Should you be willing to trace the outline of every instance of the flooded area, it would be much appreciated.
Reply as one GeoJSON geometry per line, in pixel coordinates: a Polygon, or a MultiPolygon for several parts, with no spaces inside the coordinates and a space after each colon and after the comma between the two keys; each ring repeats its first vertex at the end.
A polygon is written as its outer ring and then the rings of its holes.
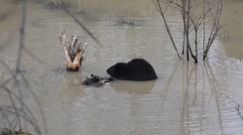
{"type": "MultiPolygon", "coordinates": [[[[243,129],[243,24],[243,1],[237,0],[226,0],[223,15],[224,32],[215,40],[207,61],[195,64],[191,61],[179,60],[167,35],[164,25],[158,12],[150,0],[88,0],[74,1],[75,9],[70,9],[80,21],[92,32],[102,45],[98,45],[72,18],[59,8],[51,8],[41,3],[28,1],[25,30],[24,47],[19,49],[21,38],[19,32],[21,24],[21,3],[10,3],[5,0],[1,0],[0,8],[0,128],[17,128],[37,134],[60,135],[243,135],[243,129]],[[108,76],[105,69],[118,62],[127,62],[134,58],[144,58],[152,64],[158,76],[158,80],[142,82],[117,80],[102,87],[88,87],[81,85],[83,79],[91,74],[96,74],[102,76],[108,76]],[[67,72],[65,68],[65,59],[63,49],[60,45],[58,37],[64,28],[68,36],[75,34],[82,40],[88,42],[84,60],[80,72],[67,72]]],[[[175,26],[171,29],[178,42],[183,38],[177,28],[181,24],[178,13],[174,12],[167,19],[175,26]]]]}

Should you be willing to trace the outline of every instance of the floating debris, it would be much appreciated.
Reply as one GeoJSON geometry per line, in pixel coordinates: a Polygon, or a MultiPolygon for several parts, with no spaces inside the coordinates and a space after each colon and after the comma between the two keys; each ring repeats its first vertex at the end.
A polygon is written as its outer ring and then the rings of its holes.
{"type": "Polygon", "coordinates": [[[100,77],[101,76],[91,74],[90,77],[86,77],[86,78],[83,82],[82,84],[84,85],[91,86],[99,87],[104,85],[109,82],[113,81],[114,79],[110,77],[106,78],[100,77]]]}
{"type": "Polygon", "coordinates": [[[138,17],[120,17],[119,22],[118,20],[119,24],[131,26],[140,26],[142,23],[143,19],[138,17]]]}
{"type": "Polygon", "coordinates": [[[77,11],[76,14],[81,15],[86,15],[88,12],[88,10],[79,10],[81,11],[77,11]]]}
{"type": "Polygon", "coordinates": [[[62,7],[68,8],[72,7],[71,3],[67,1],[68,2],[65,2],[57,0],[52,0],[54,1],[50,1],[46,3],[45,2],[45,7],[48,9],[57,9],[64,8],[62,7]]]}

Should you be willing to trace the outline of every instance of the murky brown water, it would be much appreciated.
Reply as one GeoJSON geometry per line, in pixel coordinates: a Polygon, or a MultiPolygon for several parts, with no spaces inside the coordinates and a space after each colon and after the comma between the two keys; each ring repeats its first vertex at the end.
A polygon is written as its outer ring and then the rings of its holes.
{"type": "MultiPolygon", "coordinates": [[[[52,135],[130,135],[233,135],[243,135],[243,122],[240,112],[243,112],[243,106],[236,112],[237,105],[243,105],[243,61],[243,24],[243,1],[235,0],[229,0],[225,1],[224,22],[231,30],[226,32],[216,40],[209,56],[209,62],[195,64],[191,62],[178,61],[164,28],[159,15],[149,0],[115,0],[83,0],[76,3],[78,11],[76,13],[77,17],[91,30],[104,46],[99,46],[66,14],[62,11],[57,9],[52,10],[44,7],[43,5],[29,2],[27,6],[27,14],[25,46],[21,60],[20,75],[16,77],[16,81],[12,80],[4,85],[22,99],[23,105],[15,105],[24,112],[23,116],[31,114],[27,119],[21,118],[21,128],[32,131],[33,127],[29,126],[28,120],[35,121],[40,127],[43,134],[45,134],[45,122],[47,134],[52,135]],[[116,81],[101,88],[85,87],[81,85],[81,80],[92,73],[106,76],[106,69],[111,65],[119,61],[127,61],[136,57],[141,57],[146,59],[154,66],[159,78],[155,81],[143,82],[116,81]],[[83,40],[88,40],[88,45],[84,62],[81,71],[77,73],[66,72],[64,65],[64,54],[57,37],[63,28],[69,34],[77,34],[83,40]],[[122,23],[127,17],[135,24],[122,23]],[[31,112],[26,111],[25,104],[31,112]],[[32,54],[28,53],[30,49],[32,54]]],[[[0,80],[1,84],[11,76],[14,72],[18,55],[19,37],[18,31],[21,23],[21,5],[8,4],[2,1],[0,8],[0,15],[9,14],[2,18],[0,22],[0,80]]],[[[1,86],[0,93],[0,127],[14,126],[18,120],[8,111],[8,106],[13,106],[9,94],[1,86]],[[5,119],[8,115],[9,120],[5,119]]],[[[179,25],[177,13],[172,13],[169,19],[175,26],[179,25]]],[[[179,33],[176,36],[178,40],[182,38],[179,33]]],[[[13,100],[19,103],[18,98],[13,100]]]]}

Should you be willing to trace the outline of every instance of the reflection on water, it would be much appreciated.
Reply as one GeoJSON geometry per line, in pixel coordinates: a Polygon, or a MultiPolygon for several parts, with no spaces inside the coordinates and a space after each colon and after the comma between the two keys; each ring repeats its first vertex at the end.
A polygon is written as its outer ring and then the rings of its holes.
{"type": "Polygon", "coordinates": [[[133,94],[145,94],[151,91],[152,90],[154,85],[156,81],[148,81],[144,82],[128,81],[120,81],[116,82],[115,80],[115,82],[111,84],[111,87],[115,90],[119,92],[125,92],[133,94]]]}
{"type": "MultiPolygon", "coordinates": [[[[237,28],[222,36],[216,41],[210,53],[209,60],[204,63],[195,64],[181,60],[177,60],[176,55],[166,33],[160,17],[150,1],[144,0],[125,1],[121,0],[83,0],[76,3],[77,9],[72,10],[94,35],[99,39],[103,46],[99,46],[67,15],[59,9],[49,9],[42,5],[29,2],[27,11],[25,47],[33,53],[23,50],[21,61],[21,74],[18,85],[11,81],[6,87],[21,95],[23,102],[31,111],[30,119],[36,122],[44,134],[45,121],[47,125],[47,134],[54,135],[70,134],[101,135],[148,135],[155,134],[188,135],[193,134],[226,135],[243,135],[243,122],[235,107],[240,106],[239,111],[243,112],[242,90],[243,72],[243,63],[237,59],[241,59],[242,26],[239,24],[237,28]],[[91,74],[106,76],[106,69],[119,61],[128,61],[136,57],[142,57],[149,61],[154,67],[158,76],[156,81],[141,82],[115,81],[100,88],[82,86],[80,81],[91,74]],[[78,73],[70,73],[65,70],[63,49],[61,48],[57,37],[63,28],[69,34],[76,34],[82,39],[88,41],[88,46],[82,67],[78,73]],[[42,118],[42,110],[46,119],[42,118]],[[85,11],[84,15],[81,11],[85,11]],[[32,92],[27,87],[31,88],[32,92]]],[[[17,4],[1,5],[0,16],[6,16],[0,22],[0,83],[4,82],[13,74],[15,70],[19,40],[19,29],[21,20],[20,13],[21,6],[17,4]]],[[[15,124],[17,119],[10,117],[6,119],[6,105],[11,105],[11,101],[7,92],[1,86],[0,91],[0,128],[15,124]]],[[[226,1],[224,21],[226,23],[236,16],[241,15],[241,1],[226,1]]],[[[167,18],[175,25],[179,25],[177,13],[167,18]]],[[[23,130],[33,131],[23,117],[23,130]]],[[[181,34],[176,34],[177,40],[181,40],[181,34]]]]}
{"type": "Polygon", "coordinates": [[[70,73],[66,73],[65,71],[64,76],[64,82],[61,87],[62,87],[61,92],[60,90],[58,98],[61,100],[62,100],[63,104],[67,104],[68,105],[71,101],[72,103],[72,99],[76,98],[74,97],[79,97],[83,95],[84,94],[83,89],[83,87],[81,85],[81,81],[79,81],[83,78],[81,78],[81,74],[73,73],[74,74],[70,73]]]}

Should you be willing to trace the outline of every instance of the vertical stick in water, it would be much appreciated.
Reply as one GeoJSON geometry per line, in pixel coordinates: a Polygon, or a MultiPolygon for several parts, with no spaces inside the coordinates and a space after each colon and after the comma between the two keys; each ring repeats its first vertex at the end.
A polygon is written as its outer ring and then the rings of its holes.
{"type": "Polygon", "coordinates": [[[19,44],[18,55],[16,65],[16,72],[20,71],[19,70],[20,64],[21,64],[22,50],[24,47],[25,33],[26,17],[26,0],[23,0],[22,3],[22,19],[20,29],[19,33],[20,31],[20,40],[19,44]]]}

